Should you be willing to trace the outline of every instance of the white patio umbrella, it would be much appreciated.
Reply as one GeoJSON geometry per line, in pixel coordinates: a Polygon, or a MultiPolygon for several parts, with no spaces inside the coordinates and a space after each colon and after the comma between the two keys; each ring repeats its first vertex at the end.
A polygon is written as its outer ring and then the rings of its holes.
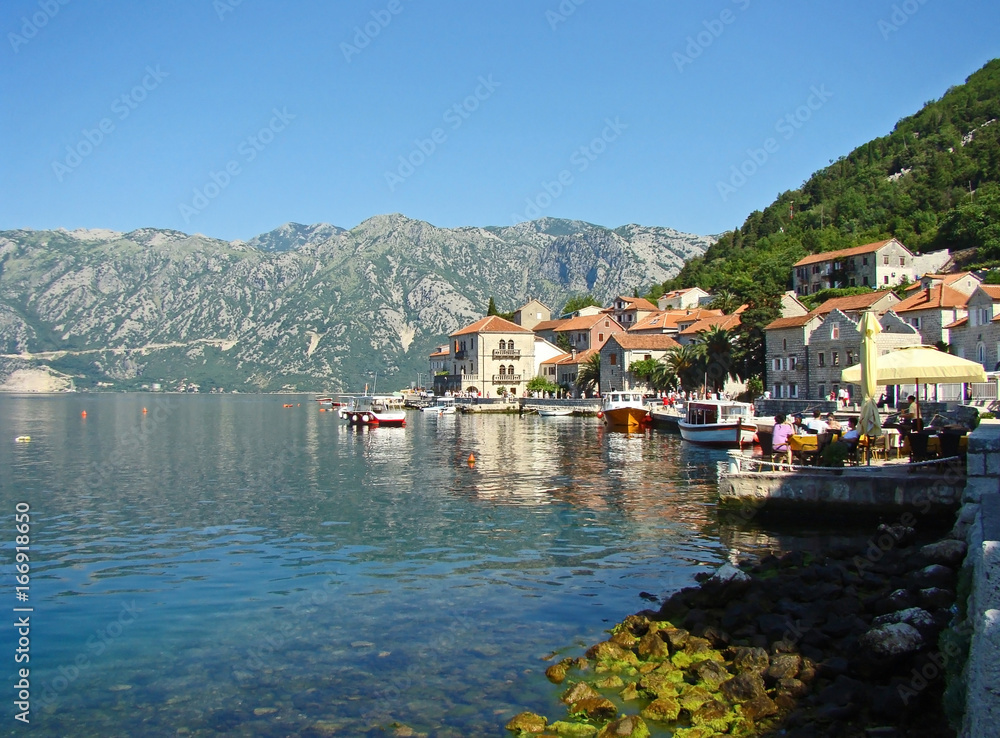
{"type": "MultiPolygon", "coordinates": [[[[876,316],[872,311],[867,311],[863,314],[859,327],[862,335],[860,349],[860,381],[863,397],[860,410],[859,431],[870,439],[881,434],[881,423],[876,399],[878,354],[875,336],[883,330],[876,316]]],[[[870,441],[866,453],[866,461],[870,464],[871,452],[870,441]]]]}
{"type": "MultiPolygon", "coordinates": [[[[919,382],[951,383],[978,382],[987,381],[982,365],[939,350],[931,346],[908,346],[879,356],[877,360],[876,385],[892,385],[913,383],[918,385],[917,397],[919,397],[919,382]]],[[[855,384],[861,384],[862,366],[856,365],[842,370],[842,381],[855,384]]]]}

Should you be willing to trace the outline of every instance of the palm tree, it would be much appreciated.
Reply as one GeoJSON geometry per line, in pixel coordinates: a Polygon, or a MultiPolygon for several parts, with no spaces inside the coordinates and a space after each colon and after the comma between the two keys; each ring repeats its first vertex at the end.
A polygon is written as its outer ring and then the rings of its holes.
{"type": "Polygon", "coordinates": [[[701,347],[702,355],[704,360],[705,380],[713,391],[721,390],[727,378],[735,375],[735,365],[733,347],[735,342],[733,334],[728,330],[718,326],[714,326],[699,334],[696,344],[701,347]]]}
{"type": "Polygon", "coordinates": [[[680,386],[682,390],[689,391],[696,389],[701,382],[702,356],[700,346],[693,344],[688,344],[670,349],[664,358],[667,376],[672,376],[680,386]]]}
{"type": "Polygon", "coordinates": [[[601,358],[599,353],[595,353],[586,361],[580,365],[576,383],[577,389],[581,391],[588,391],[596,387],[600,388],[601,362],[601,358]]]}
{"type": "Polygon", "coordinates": [[[737,295],[726,289],[722,289],[717,292],[707,306],[708,308],[721,310],[724,314],[729,315],[739,308],[742,303],[737,295]]]}

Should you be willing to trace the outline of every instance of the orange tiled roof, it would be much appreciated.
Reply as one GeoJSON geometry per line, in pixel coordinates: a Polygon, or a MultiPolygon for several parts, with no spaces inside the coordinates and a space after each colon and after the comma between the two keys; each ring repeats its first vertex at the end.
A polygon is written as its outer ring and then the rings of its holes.
{"type": "Polygon", "coordinates": [[[980,284],[979,288],[994,300],[1000,300],[1000,285],[986,284],[980,284]]]}
{"type": "Polygon", "coordinates": [[[591,357],[600,352],[600,348],[593,348],[585,351],[578,352],[574,358],[571,354],[566,354],[558,358],[557,364],[561,365],[567,365],[580,364],[588,361],[591,357]]]}
{"type": "Polygon", "coordinates": [[[811,313],[805,315],[782,318],[777,319],[771,323],[765,326],[765,330],[774,330],[801,327],[805,325],[817,316],[811,313]]]}
{"type": "Polygon", "coordinates": [[[429,358],[441,357],[450,355],[450,351],[445,350],[443,351],[436,351],[429,354],[429,358]]]}
{"type": "Polygon", "coordinates": [[[922,290],[918,293],[908,297],[893,307],[894,312],[901,313],[911,311],[931,309],[944,309],[964,307],[968,300],[968,296],[948,286],[941,284],[922,290]]]}
{"type": "Polygon", "coordinates": [[[824,252],[807,256],[793,264],[793,267],[805,266],[817,263],[871,253],[875,252],[895,239],[890,239],[882,241],[863,245],[846,249],[824,252]]]}
{"type": "Polygon", "coordinates": [[[664,334],[633,334],[622,332],[613,334],[608,340],[605,345],[611,341],[616,341],[618,345],[625,349],[637,349],[666,350],[680,346],[673,338],[664,334]]]}
{"type": "Polygon", "coordinates": [[[945,329],[949,329],[959,327],[966,324],[968,321],[968,316],[962,317],[953,322],[949,324],[944,326],[945,329]]]}
{"type": "Polygon", "coordinates": [[[658,306],[653,304],[644,298],[620,296],[615,299],[629,304],[627,309],[633,309],[647,311],[655,311],[659,310],[658,306]]]}
{"type": "MultiPolygon", "coordinates": [[[[951,285],[959,281],[973,273],[969,271],[946,274],[934,274],[930,273],[922,275],[920,279],[934,279],[941,280],[943,284],[951,285]]],[[[906,289],[907,292],[923,288],[919,281],[909,285],[906,289]]]]}
{"type": "Polygon", "coordinates": [[[863,310],[886,298],[891,295],[890,302],[894,299],[899,303],[899,298],[889,291],[875,291],[870,293],[833,298],[827,300],[811,312],[816,315],[824,315],[838,308],[841,312],[863,310]]]}
{"type": "Polygon", "coordinates": [[[512,322],[496,316],[487,316],[463,328],[454,332],[449,336],[455,336],[479,333],[531,333],[533,332],[512,322]]]}
{"type": "Polygon", "coordinates": [[[698,321],[681,331],[679,335],[690,335],[700,333],[708,330],[714,327],[718,327],[726,330],[734,328],[742,323],[739,314],[732,314],[734,315],[709,317],[698,321]]]}
{"type": "Polygon", "coordinates": [[[539,332],[553,330],[561,330],[564,323],[569,322],[564,319],[552,319],[554,320],[543,321],[536,324],[532,330],[535,332],[539,332]]]}

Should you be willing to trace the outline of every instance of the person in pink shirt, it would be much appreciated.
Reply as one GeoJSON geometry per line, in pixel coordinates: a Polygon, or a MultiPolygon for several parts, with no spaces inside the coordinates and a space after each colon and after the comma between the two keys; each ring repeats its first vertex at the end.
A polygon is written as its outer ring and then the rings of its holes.
{"type": "Polygon", "coordinates": [[[795,433],[795,429],[791,424],[786,422],[786,416],[782,414],[775,415],[775,424],[772,431],[772,449],[774,453],[781,453],[785,455],[787,463],[791,465],[792,459],[792,455],[789,438],[795,433]]]}

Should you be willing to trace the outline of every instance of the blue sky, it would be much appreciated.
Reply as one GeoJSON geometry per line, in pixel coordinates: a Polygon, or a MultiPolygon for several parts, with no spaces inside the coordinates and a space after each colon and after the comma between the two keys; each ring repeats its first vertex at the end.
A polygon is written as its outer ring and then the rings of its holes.
{"type": "Polygon", "coordinates": [[[835,158],[892,127],[1000,54],[1000,2],[981,0],[766,2],[755,0],[692,2],[581,0],[282,2],[275,0],[177,0],[164,4],[116,0],[7,0],[0,10],[0,95],[0,228],[170,228],[228,239],[246,239],[287,222],[326,222],[349,228],[376,214],[398,212],[442,227],[504,225],[540,216],[574,218],[612,227],[635,222],[706,234],[728,230],[835,158]]]}

